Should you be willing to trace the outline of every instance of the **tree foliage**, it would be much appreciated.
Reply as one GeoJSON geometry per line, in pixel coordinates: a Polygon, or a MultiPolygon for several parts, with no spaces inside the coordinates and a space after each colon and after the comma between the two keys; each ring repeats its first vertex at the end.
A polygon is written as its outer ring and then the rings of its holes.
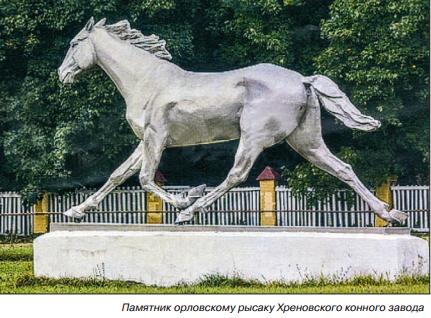
{"type": "MultiPolygon", "coordinates": [[[[408,0],[404,1],[390,0],[335,0],[330,7],[330,18],[321,23],[322,36],[329,41],[328,45],[318,56],[315,62],[316,72],[327,75],[339,83],[352,100],[363,112],[371,115],[382,122],[382,127],[374,133],[353,132],[340,126],[330,139],[331,144],[340,155],[353,164],[362,179],[366,180],[369,186],[376,186],[389,176],[396,175],[401,183],[428,183],[429,148],[429,2],[421,0],[408,0]],[[339,148],[344,145],[353,145],[349,148],[339,148]]],[[[303,163],[288,173],[292,182],[297,184],[296,188],[304,190],[311,180],[322,189],[331,189],[342,185],[323,175],[322,171],[314,169],[308,164],[303,163]]]]}
{"type": "MultiPolygon", "coordinates": [[[[388,175],[395,174],[410,182],[426,180],[429,153],[428,140],[428,43],[429,13],[428,2],[419,0],[367,0],[361,1],[347,0],[323,1],[301,0],[104,0],[89,1],[77,0],[0,0],[0,188],[21,190],[29,198],[47,190],[56,190],[100,184],[131,152],[137,141],[124,118],[125,104],[108,78],[99,68],[88,72],[71,87],[64,87],[59,83],[56,70],[65,54],[69,42],[91,16],[98,18],[107,17],[110,24],[125,18],[145,34],[154,33],[165,39],[176,64],[193,71],[222,71],[263,62],[275,63],[308,75],[320,73],[331,77],[339,83],[359,108],[381,120],[384,126],[373,134],[354,133],[330,120],[324,127],[330,147],[348,161],[354,161],[360,175],[371,185],[388,175]]],[[[233,160],[225,154],[232,155],[237,144],[227,146],[200,146],[169,151],[162,166],[171,173],[170,181],[188,183],[192,175],[203,176],[219,175],[221,170],[228,170],[233,160]]],[[[334,179],[313,168],[289,152],[290,162],[286,162],[286,146],[263,154],[256,169],[273,161],[278,168],[285,162],[290,183],[300,190],[313,184],[327,190],[334,179]]]]}

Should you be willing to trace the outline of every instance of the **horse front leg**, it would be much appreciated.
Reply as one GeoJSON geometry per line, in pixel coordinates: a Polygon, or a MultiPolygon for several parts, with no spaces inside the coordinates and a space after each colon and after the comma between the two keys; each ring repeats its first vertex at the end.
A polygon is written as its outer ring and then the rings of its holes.
{"type": "Polygon", "coordinates": [[[128,159],[119,166],[111,175],[108,180],[99,190],[89,197],[82,203],[77,206],[75,206],[64,212],[64,215],[75,218],[79,219],[85,216],[85,212],[93,208],[96,208],[101,201],[116,187],[121,184],[127,179],[134,174],[140,169],[142,160],[142,153],[144,146],[142,140],[138,146],[128,159]]]}
{"type": "Polygon", "coordinates": [[[252,140],[242,137],[240,140],[237,152],[235,156],[235,161],[225,180],[218,186],[205,196],[199,199],[193,204],[179,214],[175,222],[177,224],[182,224],[185,222],[192,220],[195,212],[203,210],[214,202],[233,187],[245,181],[256,159],[263,150],[263,143],[256,140],[252,140]]]}
{"type": "Polygon", "coordinates": [[[201,185],[189,190],[186,198],[181,195],[176,195],[169,193],[156,184],[154,180],[155,174],[159,165],[163,151],[165,148],[166,140],[160,132],[149,131],[145,133],[144,146],[142,150],[142,161],[141,170],[139,178],[141,185],[145,190],[153,193],[160,197],[161,199],[177,208],[186,208],[192,204],[203,195],[206,185],[201,185]]]}

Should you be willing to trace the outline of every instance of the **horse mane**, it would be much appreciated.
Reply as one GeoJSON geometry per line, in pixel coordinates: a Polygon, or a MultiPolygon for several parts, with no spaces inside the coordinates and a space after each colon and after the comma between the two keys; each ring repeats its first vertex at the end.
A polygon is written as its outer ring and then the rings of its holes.
{"type": "Polygon", "coordinates": [[[165,47],[166,41],[153,34],[149,36],[144,35],[138,30],[130,28],[130,24],[127,20],[123,20],[114,24],[104,26],[108,31],[114,34],[120,39],[125,41],[133,45],[138,48],[145,50],[152,54],[161,59],[171,60],[172,57],[165,47]]]}

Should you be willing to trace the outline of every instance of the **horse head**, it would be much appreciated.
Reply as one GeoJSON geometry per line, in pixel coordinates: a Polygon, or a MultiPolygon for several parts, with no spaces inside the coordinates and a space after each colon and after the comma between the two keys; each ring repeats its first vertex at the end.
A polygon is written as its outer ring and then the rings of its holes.
{"type": "Polygon", "coordinates": [[[101,20],[95,24],[92,16],[82,30],[71,40],[69,49],[61,65],[58,70],[60,81],[65,84],[70,84],[74,82],[75,76],[84,70],[91,68],[96,62],[96,55],[94,47],[89,37],[90,34],[95,26],[104,26],[106,19],[101,20]]]}

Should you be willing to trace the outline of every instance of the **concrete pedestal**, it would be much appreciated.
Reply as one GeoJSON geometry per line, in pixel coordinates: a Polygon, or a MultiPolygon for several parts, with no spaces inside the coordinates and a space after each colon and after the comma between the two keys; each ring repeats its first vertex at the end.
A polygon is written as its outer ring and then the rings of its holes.
{"type": "MultiPolygon", "coordinates": [[[[104,230],[96,229],[94,225],[84,226],[71,224],[70,229],[82,229],[75,231],[66,231],[68,225],[59,225],[59,231],[53,231],[34,240],[34,265],[35,275],[57,278],[64,277],[79,277],[83,278],[98,277],[109,279],[137,281],[150,285],[168,286],[183,282],[192,283],[209,274],[219,274],[263,281],[301,281],[322,275],[331,278],[345,279],[357,275],[380,275],[392,279],[401,274],[427,274],[429,266],[429,250],[427,241],[396,231],[361,231],[346,233],[334,231],[335,233],[289,230],[236,227],[227,228],[205,227],[200,228],[159,226],[158,227],[134,226],[134,230],[124,231],[112,230],[115,226],[105,226],[104,230]]],[[[124,229],[128,226],[120,225],[124,229]]]]}

